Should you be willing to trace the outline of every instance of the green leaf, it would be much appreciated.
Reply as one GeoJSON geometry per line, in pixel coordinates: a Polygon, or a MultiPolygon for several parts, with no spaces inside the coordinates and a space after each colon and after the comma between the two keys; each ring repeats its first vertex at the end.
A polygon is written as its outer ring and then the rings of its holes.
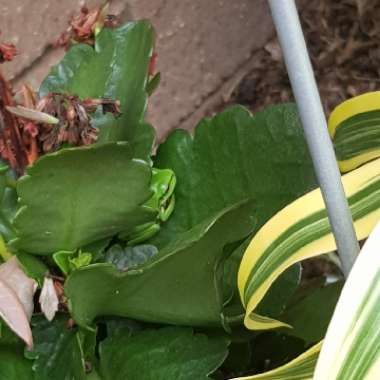
{"type": "MultiPolygon", "coordinates": [[[[358,114],[342,122],[335,131],[334,140],[334,146],[338,161],[347,161],[354,158],[358,161],[357,167],[363,162],[359,162],[359,158],[362,154],[370,152],[374,153],[374,158],[378,157],[379,153],[379,137],[378,137],[380,126],[379,122],[380,112],[379,110],[358,114]]],[[[364,162],[368,161],[366,158],[364,162]]]]}
{"type": "Polygon", "coordinates": [[[343,286],[342,282],[338,282],[315,289],[312,289],[312,291],[287,309],[281,317],[281,320],[293,327],[286,331],[287,334],[298,337],[304,340],[306,345],[313,344],[320,341],[325,335],[330,321],[343,286]]]}
{"type": "Polygon", "coordinates": [[[79,251],[78,255],[75,257],[69,259],[70,264],[72,268],[72,270],[78,269],[82,267],[90,264],[92,260],[92,256],[91,253],[83,252],[79,251]]]}
{"type": "Polygon", "coordinates": [[[101,261],[104,255],[106,249],[109,245],[112,238],[107,238],[92,243],[87,245],[82,248],[83,251],[91,253],[93,258],[93,262],[101,261]]]}
{"type": "Polygon", "coordinates": [[[137,267],[143,264],[155,255],[156,255],[158,251],[156,247],[152,245],[141,245],[133,247],[123,247],[119,245],[114,245],[106,252],[105,257],[105,261],[114,265],[117,269],[121,271],[137,267]]]}
{"type": "Polygon", "coordinates": [[[81,344],[81,340],[76,328],[70,329],[67,325],[67,316],[63,315],[59,315],[50,323],[42,317],[35,317],[32,321],[34,341],[34,347],[33,351],[25,351],[26,357],[34,360],[33,368],[36,380],[73,380],[71,379],[80,380],[85,379],[85,373],[83,351],[81,344]]]}
{"type": "Polygon", "coordinates": [[[379,378],[380,348],[380,260],[379,252],[380,240],[380,225],[378,222],[364,245],[354,265],[344,286],[335,310],[324,341],[314,376],[314,380],[365,380],[374,380],[379,378]]]}
{"type": "Polygon", "coordinates": [[[44,279],[46,275],[49,271],[48,267],[39,259],[29,254],[23,253],[18,253],[17,258],[22,268],[27,276],[32,278],[37,281],[39,287],[43,286],[44,279]]]}
{"type": "Polygon", "coordinates": [[[107,336],[108,337],[118,336],[123,335],[127,335],[129,336],[150,327],[155,325],[144,323],[139,321],[126,318],[116,317],[107,317],[105,321],[107,336]]]}
{"type": "Polygon", "coordinates": [[[91,243],[116,234],[129,228],[155,219],[155,214],[150,210],[138,207],[150,197],[150,183],[151,171],[149,165],[141,160],[133,159],[130,147],[125,143],[111,143],[103,145],[66,149],[42,157],[27,169],[27,174],[20,179],[17,186],[20,208],[14,220],[14,225],[18,237],[10,243],[10,247],[36,254],[49,254],[61,250],[71,251],[91,243]]]}
{"type": "Polygon", "coordinates": [[[62,272],[64,275],[68,275],[71,272],[70,259],[76,253],[73,251],[57,251],[59,252],[55,252],[52,256],[55,263],[62,272]]]}
{"type": "Polygon", "coordinates": [[[30,380],[34,379],[32,369],[32,363],[24,357],[24,349],[25,345],[17,335],[10,330],[7,326],[0,321],[0,379],[9,380],[30,380]]]}
{"type": "Polygon", "coordinates": [[[95,317],[103,315],[118,315],[145,321],[196,326],[220,324],[223,304],[222,289],[223,262],[225,258],[224,246],[230,243],[241,239],[248,235],[256,222],[252,217],[255,204],[245,202],[226,209],[201,223],[189,231],[185,232],[169,245],[161,250],[142,266],[122,273],[111,264],[94,264],[80,269],[72,273],[66,281],[65,293],[68,297],[73,317],[79,325],[90,325],[95,317]]]}
{"type": "MultiPolygon", "coordinates": [[[[294,105],[282,105],[269,108],[253,116],[245,109],[239,106],[232,107],[211,119],[204,120],[196,127],[193,138],[188,132],[178,130],[173,132],[159,148],[155,160],[155,166],[162,168],[172,168],[176,175],[177,183],[175,192],[176,206],[170,219],[161,228],[161,232],[150,242],[160,247],[164,246],[182,232],[188,229],[212,213],[243,199],[254,198],[257,203],[255,232],[272,216],[287,204],[316,186],[312,165],[304,138],[302,128],[294,105]]],[[[240,262],[244,249],[234,255],[225,263],[229,268],[229,281],[236,293],[237,265],[230,261],[240,262]]],[[[284,300],[291,295],[294,289],[282,287],[280,281],[280,291],[283,290],[284,300]]],[[[298,282],[298,275],[294,272],[291,280],[288,276],[290,282],[294,283],[298,282]]],[[[226,293],[226,302],[231,298],[231,288],[226,293]]],[[[273,302],[268,301],[275,305],[277,296],[273,296],[273,302]]]]}
{"type": "Polygon", "coordinates": [[[229,378],[235,374],[245,372],[250,369],[250,365],[252,358],[252,350],[250,342],[239,342],[235,343],[231,343],[229,347],[229,354],[226,360],[223,364],[223,373],[227,372],[229,376],[227,377],[229,378]]]}
{"type": "MultiPolygon", "coordinates": [[[[336,246],[321,191],[317,188],[288,205],[269,220],[256,234],[245,252],[239,269],[238,284],[241,298],[246,309],[245,326],[250,329],[264,329],[282,327],[284,323],[256,314],[256,308],[273,283],[287,268],[300,261],[334,251],[336,246]]],[[[354,223],[355,230],[359,240],[366,239],[380,218],[380,158],[342,176],[342,182],[354,223]]]]}
{"type": "Polygon", "coordinates": [[[273,330],[271,331],[267,331],[258,334],[255,338],[251,340],[252,352],[251,370],[245,373],[261,373],[269,371],[286,364],[300,355],[305,351],[305,344],[303,340],[295,337],[286,335],[278,331],[273,330]]]}
{"type": "Polygon", "coordinates": [[[256,231],[273,215],[287,204],[316,186],[311,162],[295,106],[291,105],[283,105],[269,108],[252,116],[245,108],[238,106],[232,107],[211,119],[205,119],[196,127],[193,138],[187,131],[175,130],[159,148],[155,160],[155,166],[162,168],[170,168],[176,173],[177,183],[175,192],[176,200],[176,207],[169,221],[162,226],[160,234],[151,243],[161,247],[173,239],[179,233],[187,230],[211,215],[237,202],[250,198],[255,199],[257,203],[257,222],[256,231]]]}
{"type": "Polygon", "coordinates": [[[261,373],[260,374],[232,379],[230,380],[300,380],[310,380],[313,378],[313,374],[318,358],[320,350],[321,345],[320,343],[312,347],[302,354],[288,363],[282,366],[267,372],[261,373]]]}
{"type": "Polygon", "coordinates": [[[295,292],[300,282],[301,278],[301,271],[300,264],[295,264],[282,273],[277,280],[273,284],[268,291],[268,292],[258,306],[257,310],[259,314],[266,315],[275,318],[279,316],[284,310],[287,304],[295,292]]]}
{"type": "Polygon", "coordinates": [[[86,380],[102,380],[98,374],[94,369],[92,372],[86,375],[86,380]]]}
{"type": "Polygon", "coordinates": [[[9,380],[30,380],[34,379],[33,374],[32,367],[32,363],[23,356],[23,348],[13,345],[4,345],[0,344],[0,379],[9,380]]]}
{"type": "Polygon", "coordinates": [[[9,168],[5,165],[0,166],[0,233],[6,241],[7,241],[15,237],[15,232],[13,229],[11,222],[17,210],[17,195],[16,191],[14,187],[10,187],[9,184],[12,180],[10,177],[9,168]]]}
{"type": "Polygon", "coordinates": [[[161,81],[161,75],[158,71],[158,73],[154,75],[152,79],[148,82],[146,89],[149,96],[151,96],[155,91],[158,87],[161,81]]]}
{"type": "Polygon", "coordinates": [[[82,252],[80,249],[78,252],[70,251],[58,251],[53,254],[53,259],[56,264],[62,272],[66,276],[74,270],[78,269],[91,263],[93,258],[92,254],[87,252],[82,252]]]}
{"type": "Polygon", "coordinates": [[[99,142],[120,141],[128,141],[135,149],[135,157],[145,158],[150,155],[154,134],[152,127],[143,121],[147,103],[147,93],[148,69],[153,47],[153,30],[151,25],[144,21],[129,23],[121,27],[113,29],[103,29],[96,38],[95,48],[85,44],[78,44],[71,47],[60,64],[54,68],[42,84],[40,90],[41,95],[45,95],[50,92],[66,92],[84,98],[111,98],[120,101],[122,115],[115,120],[106,117],[96,123],[100,130],[99,142]]]}
{"type": "MultiPolygon", "coordinates": [[[[276,319],[284,310],[297,289],[300,282],[301,274],[300,264],[296,264],[284,272],[280,276],[266,294],[258,307],[260,314],[269,316],[276,319]]],[[[242,305],[236,284],[237,280],[236,278],[242,255],[248,246],[249,240],[247,240],[238,247],[226,261],[224,280],[225,290],[227,293],[225,299],[229,301],[225,309],[225,313],[229,322],[232,323],[237,322],[242,323],[244,317],[245,311],[242,305]]]]}
{"type": "Polygon", "coordinates": [[[152,379],[159,380],[207,380],[212,373],[221,365],[227,355],[228,342],[225,338],[211,337],[201,334],[194,334],[191,328],[168,327],[155,330],[144,331],[131,336],[127,335],[115,336],[108,338],[100,344],[100,368],[103,380],[148,380],[152,379]]]}
{"type": "Polygon", "coordinates": [[[380,98],[380,92],[376,91],[359,95],[345,101],[337,106],[330,115],[328,125],[330,134],[334,144],[335,150],[341,172],[346,172],[356,168],[364,163],[380,156],[379,141],[380,143],[380,125],[379,121],[380,113],[380,108],[379,104],[380,98]]]}

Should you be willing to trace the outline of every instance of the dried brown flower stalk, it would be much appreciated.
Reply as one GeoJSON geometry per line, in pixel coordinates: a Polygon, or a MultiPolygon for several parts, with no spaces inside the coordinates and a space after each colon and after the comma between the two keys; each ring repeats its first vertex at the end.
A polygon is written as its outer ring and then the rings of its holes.
{"type": "Polygon", "coordinates": [[[10,84],[0,75],[0,156],[8,161],[11,167],[20,175],[24,173],[25,167],[32,163],[42,154],[58,150],[62,145],[77,146],[93,144],[97,140],[98,130],[92,126],[89,114],[95,111],[98,106],[102,106],[103,112],[111,112],[115,115],[120,115],[119,102],[109,99],[90,99],[81,100],[76,96],[55,93],[51,93],[41,99],[37,99],[36,95],[29,86],[23,85],[21,91],[21,105],[16,105],[13,96],[10,84]]]}
{"type": "Polygon", "coordinates": [[[3,63],[7,61],[12,61],[17,52],[15,45],[8,43],[1,43],[0,46],[0,63],[3,63]]]}
{"type": "Polygon", "coordinates": [[[108,15],[109,6],[108,2],[103,5],[92,10],[90,10],[86,7],[82,7],[79,15],[76,15],[71,18],[68,29],[60,36],[56,43],[56,46],[60,46],[68,49],[72,41],[79,43],[85,43],[93,46],[95,42],[95,36],[103,27],[116,28],[120,23],[118,19],[115,15],[108,15]]]}
{"type": "Polygon", "coordinates": [[[19,174],[23,173],[25,167],[28,163],[28,153],[21,137],[19,121],[17,117],[16,117],[7,110],[7,106],[14,106],[14,101],[11,87],[0,71],[0,153],[1,157],[8,161],[13,169],[19,174]]]}
{"type": "MultiPolygon", "coordinates": [[[[40,99],[28,85],[23,85],[20,92],[21,99],[17,104],[11,86],[0,71],[0,156],[8,162],[13,170],[19,175],[23,174],[27,166],[31,164],[42,154],[55,151],[65,144],[72,146],[90,145],[96,141],[98,136],[98,130],[92,126],[89,114],[95,111],[101,105],[103,112],[110,112],[116,115],[120,114],[119,102],[111,99],[90,99],[81,100],[77,96],[55,93],[51,93],[40,99]]],[[[92,11],[83,8],[80,15],[72,19],[70,29],[70,37],[80,42],[91,43],[97,31],[103,27],[108,21],[114,26],[115,20],[106,16],[108,9],[108,3],[92,11]]],[[[11,60],[17,52],[14,44],[0,43],[0,63],[11,60]]]]}

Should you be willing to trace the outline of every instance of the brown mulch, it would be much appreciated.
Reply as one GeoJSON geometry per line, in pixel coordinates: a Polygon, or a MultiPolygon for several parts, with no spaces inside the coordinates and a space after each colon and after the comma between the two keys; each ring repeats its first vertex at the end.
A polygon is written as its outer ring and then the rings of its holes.
{"type": "MultiPolygon", "coordinates": [[[[380,0],[345,0],[341,1],[323,0],[298,0],[298,4],[302,22],[324,107],[327,114],[338,104],[348,98],[364,92],[380,89],[380,0]]],[[[275,37],[255,56],[255,67],[248,75],[243,78],[232,94],[231,103],[238,103],[246,105],[253,111],[257,111],[268,105],[293,100],[285,68],[282,60],[280,48],[275,37]]]]}

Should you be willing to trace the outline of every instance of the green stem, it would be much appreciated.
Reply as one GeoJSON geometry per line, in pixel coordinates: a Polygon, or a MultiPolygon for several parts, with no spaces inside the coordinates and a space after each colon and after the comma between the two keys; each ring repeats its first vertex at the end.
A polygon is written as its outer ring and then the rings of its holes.
{"type": "Polygon", "coordinates": [[[6,178],[6,186],[11,188],[16,189],[17,181],[11,178],[7,177],[6,178]]]}
{"type": "Polygon", "coordinates": [[[5,261],[6,261],[12,257],[12,255],[8,250],[4,240],[2,236],[0,234],[0,257],[5,261]]]}

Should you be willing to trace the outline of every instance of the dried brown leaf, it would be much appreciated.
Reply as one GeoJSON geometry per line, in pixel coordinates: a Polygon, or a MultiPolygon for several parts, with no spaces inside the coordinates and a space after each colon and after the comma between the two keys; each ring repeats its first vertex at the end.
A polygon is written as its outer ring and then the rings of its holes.
{"type": "Polygon", "coordinates": [[[28,347],[31,348],[33,344],[32,335],[29,323],[34,307],[33,298],[37,287],[37,283],[23,272],[16,257],[14,256],[6,262],[0,265],[0,315],[7,324],[20,338],[24,340],[28,347]]]}
{"type": "Polygon", "coordinates": [[[53,320],[57,311],[58,311],[59,301],[54,284],[54,282],[50,277],[45,277],[44,282],[41,293],[39,299],[40,307],[41,305],[41,310],[45,316],[49,321],[53,320]]]}

